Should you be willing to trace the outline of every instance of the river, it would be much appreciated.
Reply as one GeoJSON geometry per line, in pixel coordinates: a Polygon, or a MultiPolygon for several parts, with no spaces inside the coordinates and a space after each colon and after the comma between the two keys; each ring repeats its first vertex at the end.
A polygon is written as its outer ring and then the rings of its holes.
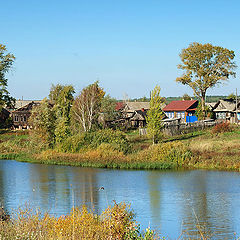
{"type": "Polygon", "coordinates": [[[99,213],[115,200],[116,202],[120,202],[124,201],[131,204],[131,208],[135,212],[137,221],[141,224],[142,229],[149,227],[167,238],[177,239],[182,232],[184,238],[190,237],[193,239],[197,237],[198,233],[196,226],[200,225],[202,229],[213,239],[234,239],[235,234],[240,238],[240,173],[233,172],[198,170],[184,171],[153,171],[119,170],[88,168],[33,164],[19,162],[11,160],[0,160],[0,202],[10,214],[16,208],[25,206],[26,203],[34,208],[39,208],[43,211],[47,211],[57,216],[69,213],[73,205],[78,206],[84,203],[99,213]]]}

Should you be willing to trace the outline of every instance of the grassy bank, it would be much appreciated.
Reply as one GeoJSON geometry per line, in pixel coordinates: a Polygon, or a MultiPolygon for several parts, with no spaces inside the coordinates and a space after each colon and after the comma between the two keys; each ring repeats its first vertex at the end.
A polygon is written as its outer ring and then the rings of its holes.
{"type": "Polygon", "coordinates": [[[139,137],[137,131],[133,131],[127,134],[126,141],[117,140],[120,145],[116,145],[116,141],[109,142],[105,142],[98,136],[96,139],[90,138],[89,142],[92,144],[87,147],[80,146],[83,142],[82,137],[68,140],[64,151],[57,148],[53,149],[46,148],[41,142],[32,141],[31,136],[26,132],[7,132],[0,134],[0,159],[15,159],[19,161],[24,161],[37,163],[69,165],[76,166],[133,169],[162,169],[185,168],[203,168],[208,169],[231,170],[240,171],[240,127],[234,127],[225,132],[216,133],[211,129],[173,137],[164,138],[161,143],[155,145],[151,145],[151,140],[146,137],[139,137]],[[128,146],[131,146],[131,151],[128,151],[128,146]]]}
{"type": "Polygon", "coordinates": [[[204,134],[194,139],[188,141],[189,150],[191,151],[194,157],[189,163],[189,165],[195,168],[215,169],[222,170],[229,170],[240,171],[240,128],[235,126],[231,131],[218,134],[215,134],[210,131],[205,132],[204,134]]]}

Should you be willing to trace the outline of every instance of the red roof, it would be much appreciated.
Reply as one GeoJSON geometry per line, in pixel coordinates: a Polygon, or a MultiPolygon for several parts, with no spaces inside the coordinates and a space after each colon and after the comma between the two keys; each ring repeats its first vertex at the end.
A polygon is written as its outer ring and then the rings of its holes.
{"type": "Polygon", "coordinates": [[[115,108],[115,110],[119,111],[120,110],[123,108],[124,108],[125,104],[124,102],[117,102],[115,108]]]}
{"type": "Polygon", "coordinates": [[[170,102],[167,106],[163,108],[163,111],[167,112],[168,111],[186,111],[192,109],[190,110],[195,110],[196,106],[197,108],[197,102],[199,101],[195,100],[183,100],[181,101],[174,101],[170,102]]]}

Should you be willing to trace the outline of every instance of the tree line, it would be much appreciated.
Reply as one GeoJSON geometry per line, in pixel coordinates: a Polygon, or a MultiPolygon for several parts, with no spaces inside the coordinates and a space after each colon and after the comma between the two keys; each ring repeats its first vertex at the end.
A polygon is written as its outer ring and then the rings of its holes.
{"type": "MultiPolygon", "coordinates": [[[[116,115],[115,106],[116,100],[105,94],[104,89],[100,87],[98,81],[84,88],[78,96],[74,98],[75,91],[72,85],[53,85],[50,90],[49,97],[43,100],[42,104],[38,108],[33,110],[31,118],[32,125],[38,134],[51,146],[55,144],[59,144],[68,136],[74,133],[91,131],[100,127],[98,119],[100,113],[104,115],[105,119],[111,119],[116,115]]],[[[194,95],[200,100],[202,116],[206,116],[206,109],[205,102],[207,90],[228,80],[236,75],[235,71],[236,67],[234,60],[235,55],[234,51],[218,46],[214,46],[210,43],[204,44],[194,42],[181,51],[180,55],[181,64],[177,65],[179,69],[183,70],[182,76],[176,78],[176,82],[189,86],[193,91],[194,95]]],[[[5,106],[11,106],[14,101],[7,90],[7,85],[8,81],[6,75],[14,62],[15,58],[14,54],[8,53],[5,45],[0,44],[0,110],[5,106]]],[[[153,138],[153,143],[155,142],[161,128],[160,122],[162,118],[163,114],[160,109],[160,105],[163,100],[160,96],[160,87],[157,85],[151,94],[150,103],[150,110],[148,111],[147,120],[148,132],[153,138]]],[[[190,97],[186,95],[185,98],[190,97]]]]}

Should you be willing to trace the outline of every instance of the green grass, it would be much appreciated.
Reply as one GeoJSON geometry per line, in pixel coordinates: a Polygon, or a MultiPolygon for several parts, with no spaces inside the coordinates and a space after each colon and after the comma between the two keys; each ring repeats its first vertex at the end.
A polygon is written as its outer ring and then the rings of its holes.
{"type": "Polygon", "coordinates": [[[232,131],[223,133],[217,135],[212,133],[211,129],[186,134],[172,137],[166,137],[156,146],[152,148],[151,140],[146,136],[139,136],[137,131],[132,131],[127,134],[128,141],[132,145],[133,152],[124,154],[113,148],[108,144],[103,144],[95,149],[87,149],[78,153],[65,153],[51,149],[45,150],[38,145],[34,146],[31,142],[27,131],[17,132],[3,132],[0,136],[0,159],[12,159],[34,163],[55,164],[88,167],[114,168],[125,169],[162,169],[185,168],[201,168],[210,169],[231,170],[240,171],[240,127],[234,127],[232,131]]]}

